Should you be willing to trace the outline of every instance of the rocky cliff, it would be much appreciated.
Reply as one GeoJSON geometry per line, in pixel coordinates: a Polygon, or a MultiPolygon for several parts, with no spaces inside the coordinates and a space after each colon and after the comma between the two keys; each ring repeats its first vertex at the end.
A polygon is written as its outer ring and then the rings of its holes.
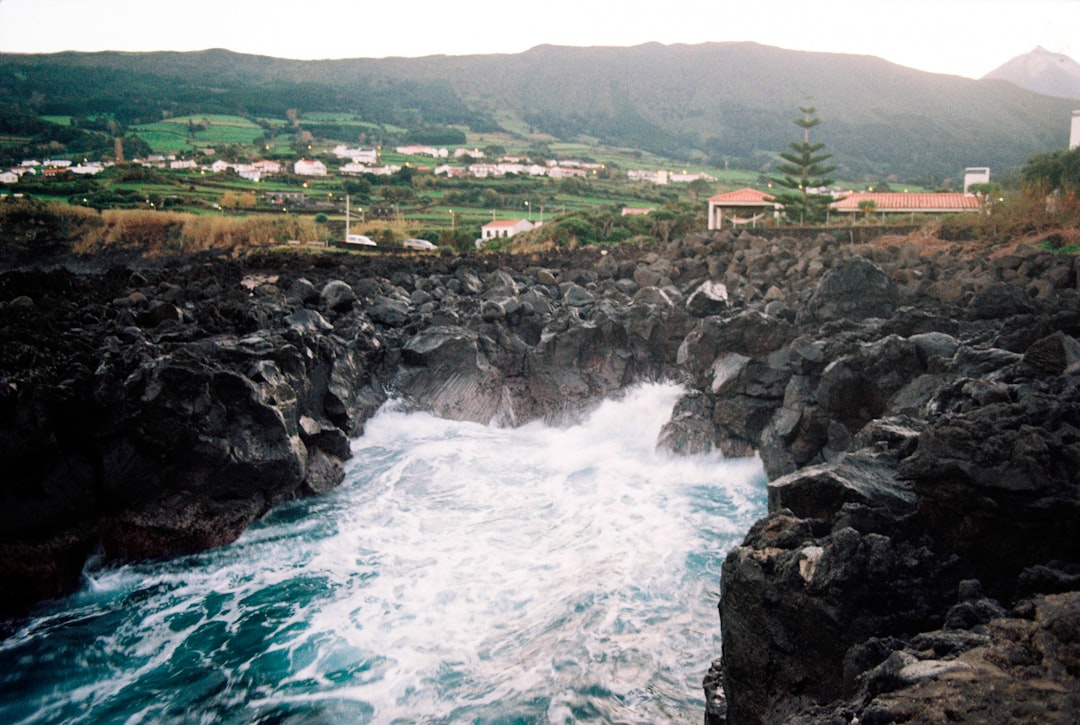
{"type": "Polygon", "coordinates": [[[634,381],[673,377],[688,387],[659,443],[675,451],[759,452],[770,477],[769,512],[725,562],[720,608],[724,650],[706,683],[711,722],[860,722],[1024,720],[1074,722],[1080,710],[1080,424],[1080,268],[1073,257],[1026,246],[993,255],[916,236],[850,246],[826,234],[806,240],[725,233],[693,236],[662,248],[587,250],[557,255],[395,258],[262,256],[243,261],[198,260],[95,270],[16,270],[0,274],[0,460],[4,469],[0,573],[8,613],[73,588],[91,552],[118,559],[167,555],[220,545],[285,497],[316,494],[339,483],[350,437],[389,395],[447,417],[508,424],[569,418],[634,381]]]}

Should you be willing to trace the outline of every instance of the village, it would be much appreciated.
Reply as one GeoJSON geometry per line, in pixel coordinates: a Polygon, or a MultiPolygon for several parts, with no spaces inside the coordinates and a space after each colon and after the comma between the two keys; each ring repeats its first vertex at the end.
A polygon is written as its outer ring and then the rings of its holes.
{"type": "MultiPolygon", "coordinates": [[[[456,164],[444,163],[431,167],[419,165],[415,169],[450,178],[499,178],[509,175],[547,177],[552,179],[585,178],[603,169],[605,164],[571,159],[546,159],[541,164],[523,156],[506,155],[493,162],[485,162],[485,152],[478,149],[457,148],[452,151],[443,147],[410,145],[395,147],[394,152],[404,156],[429,157],[434,160],[455,159],[456,164]]],[[[218,159],[208,164],[200,164],[195,158],[151,153],[144,158],[132,158],[132,163],[151,168],[208,173],[235,172],[239,177],[254,182],[288,172],[303,177],[325,177],[334,174],[335,168],[318,159],[299,158],[290,166],[280,161],[230,162],[218,159]]],[[[41,161],[29,160],[0,173],[0,184],[15,184],[24,174],[51,176],[70,174],[93,176],[114,165],[111,161],[73,163],[70,159],[54,158],[41,161]]],[[[338,144],[329,152],[340,162],[335,171],[342,177],[366,175],[389,176],[403,169],[401,164],[384,164],[380,162],[380,150],[375,148],[352,148],[338,144]]],[[[717,178],[705,173],[672,172],[666,170],[632,169],[625,174],[628,180],[664,185],[671,183],[687,183],[697,180],[715,182],[717,178]]],[[[215,148],[201,149],[203,156],[214,156],[215,148]]]]}
{"type": "MultiPolygon", "coordinates": [[[[181,153],[154,153],[131,160],[129,164],[167,172],[179,184],[233,185],[239,180],[250,185],[241,194],[231,190],[210,206],[217,211],[255,211],[258,206],[288,212],[336,215],[342,213],[339,200],[347,196],[350,179],[368,179],[365,185],[402,184],[397,178],[406,170],[408,180],[418,174],[450,180],[487,179],[579,179],[590,188],[600,181],[624,190],[688,186],[690,204],[703,204],[706,230],[752,228],[801,223],[763,172],[754,185],[728,190],[735,184],[703,172],[638,169],[622,170],[597,161],[567,158],[535,160],[521,153],[490,154],[481,148],[396,145],[384,160],[382,147],[351,147],[342,143],[289,162],[281,159],[230,161],[220,158],[215,148],[205,147],[181,153]]],[[[917,218],[985,211],[997,200],[987,197],[991,189],[989,166],[972,166],[963,171],[962,190],[893,189],[887,183],[857,189],[842,184],[808,188],[806,192],[826,200],[824,224],[841,224],[890,219],[894,223],[915,223],[917,218]]],[[[464,202],[441,212],[447,214],[452,230],[459,219],[479,234],[470,244],[479,249],[543,226],[546,202],[550,222],[568,208],[538,194],[535,200],[517,201],[517,210],[507,207],[469,210],[464,202]]],[[[42,160],[26,160],[0,174],[0,183],[18,197],[20,180],[92,177],[109,169],[117,162],[50,158],[42,160]]],[[[366,207],[355,206],[361,220],[402,220],[401,204],[371,197],[366,207]]],[[[662,203],[637,203],[629,196],[614,207],[621,216],[649,215],[661,207],[662,203]]],[[[1073,115],[1070,146],[1080,143],[1080,115],[1073,115]]],[[[423,202],[406,213],[415,221],[425,213],[423,202]]],[[[118,141],[113,158],[123,160],[123,147],[118,141]]],[[[445,223],[422,221],[429,232],[445,223]]],[[[145,205],[164,209],[147,194],[145,205]]]]}

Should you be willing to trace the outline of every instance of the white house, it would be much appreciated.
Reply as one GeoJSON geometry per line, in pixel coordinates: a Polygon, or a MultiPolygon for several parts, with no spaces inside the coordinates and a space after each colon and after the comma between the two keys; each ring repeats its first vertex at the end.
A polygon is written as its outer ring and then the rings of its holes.
{"type": "Polygon", "coordinates": [[[1069,147],[1070,150],[1075,148],[1080,147],[1080,110],[1074,110],[1072,116],[1069,147]]]}
{"type": "Polygon", "coordinates": [[[509,238],[519,233],[531,230],[535,227],[531,222],[521,219],[513,220],[496,220],[483,225],[481,229],[481,240],[486,241],[499,238],[509,238]]]}
{"type": "Polygon", "coordinates": [[[502,174],[496,165],[486,164],[471,164],[468,168],[469,173],[472,177],[477,178],[497,177],[502,176],[502,174]]]}
{"type": "Polygon", "coordinates": [[[232,168],[233,165],[223,160],[218,160],[214,161],[210,168],[212,172],[216,173],[220,173],[232,168]]]}
{"type": "Polygon", "coordinates": [[[238,164],[235,168],[237,173],[240,177],[258,183],[261,179],[261,172],[255,168],[253,164],[238,164]]]}
{"type": "Polygon", "coordinates": [[[281,173],[282,167],[280,162],[271,160],[264,160],[255,162],[251,165],[253,169],[263,174],[268,175],[277,174],[281,173]]]}
{"type": "Polygon", "coordinates": [[[444,148],[439,148],[424,146],[412,145],[410,146],[400,146],[395,148],[396,152],[404,155],[425,156],[436,158],[448,158],[449,154],[448,150],[444,148]]]}
{"type": "Polygon", "coordinates": [[[398,165],[383,165],[385,166],[369,167],[365,167],[365,171],[362,173],[368,173],[379,176],[388,176],[401,170],[402,167],[398,165]]]}
{"type": "Polygon", "coordinates": [[[717,179],[705,173],[674,172],[670,174],[669,179],[672,183],[688,183],[699,180],[704,180],[710,182],[715,182],[717,179]]]}
{"type": "Polygon", "coordinates": [[[468,173],[468,169],[461,166],[454,166],[447,164],[442,164],[434,168],[433,173],[436,175],[446,176],[450,178],[456,178],[464,176],[468,173]]]}
{"type": "Polygon", "coordinates": [[[452,155],[456,159],[460,159],[464,157],[468,157],[474,159],[481,159],[485,158],[485,153],[477,149],[456,148],[452,155]]]}
{"type": "Polygon", "coordinates": [[[183,169],[193,169],[197,167],[196,162],[192,159],[188,159],[186,160],[175,160],[170,162],[169,165],[170,169],[178,170],[183,169]]]}
{"type": "Polygon", "coordinates": [[[990,169],[987,167],[970,167],[965,169],[963,193],[967,194],[971,185],[976,184],[986,184],[990,183],[990,169]]]}
{"type": "Polygon", "coordinates": [[[102,164],[98,162],[89,162],[85,164],[81,164],[69,167],[69,171],[74,174],[88,176],[96,175],[104,170],[104,168],[102,164]]]}
{"type": "Polygon", "coordinates": [[[655,171],[651,170],[634,169],[628,171],[628,178],[632,181],[642,181],[649,182],[660,185],[665,185],[669,183],[669,172],[665,170],[659,170],[655,171]]]}
{"type": "Polygon", "coordinates": [[[304,176],[327,176],[327,170],[324,163],[318,160],[312,160],[300,159],[294,163],[294,174],[304,176]]]}
{"type": "Polygon", "coordinates": [[[514,163],[501,162],[495,165],[503,175],[508,174],[523,174],[526,169],[525,165],[514,163]]]}
{"type": "Polygon", "coordinates": [[[378,163],[378,159],[377,150],[373,148],[351,148],[344,145],[338,145],[331,151],[337,158],[346,158],[351,159],[353,163],[370,165],[374,165],[378,163]]]}
{"type": "Polygon", "coordinates": [[[9,171],[0,173],[0,183],[7,184],[14,184],[19,180],[19,176],[13,172],[9,171]]]}

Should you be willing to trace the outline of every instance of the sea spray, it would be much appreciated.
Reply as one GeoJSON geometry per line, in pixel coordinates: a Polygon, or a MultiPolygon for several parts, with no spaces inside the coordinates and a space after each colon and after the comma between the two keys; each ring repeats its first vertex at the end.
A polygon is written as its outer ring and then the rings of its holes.
{"type": "Polygon", "coordinates": [[[0,717],[6,722],[250,722],[293,715],[336,722],[682,722],[698,720],[704,708],[700,678],[720,648],[716,604],[721,559],[765,508],[764,475],[757,459],[724,460],[719,454],[678,457],[654,448],[681,390],[670,383],[635,387],[620,400],[605,402],[579,425],[558,429],[535,423],[511,430],[443,420],[386,406],[367,424],[365,436],[355,441],[344,485],[329,495],[283,504],[230,546],[193,556],[89,572],[94,586],[44,607],[0,645],[0,717]]]}

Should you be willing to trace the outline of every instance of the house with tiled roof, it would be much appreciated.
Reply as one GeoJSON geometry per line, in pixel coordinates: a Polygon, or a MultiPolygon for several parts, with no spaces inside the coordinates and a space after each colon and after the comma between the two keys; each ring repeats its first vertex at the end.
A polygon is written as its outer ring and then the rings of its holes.
{"type": "Polygon", "coordinates": [[[725,224],[732,226],[747,225],[756,226],[759,222],[763,223],[770,216],[777,216],[782,206],[778,203],[773,195],[751,188],[745,188],[712,196],[708,201],[708,230],[723,229],[725,224]]]}
{"type": "Polygon", "coordinates": [[[533,229],[534,225],[529,221],[522,219],[515,219],[511,220],[494,220],[482,226],[481,231],[481,241],[485,242],[492,239],[501,238],[509,238],[519,233],[533,229]]]}
{"type": "Polygon", "coordinates": [[[296,175],[309,176],[327,176],[327,171],[326,166],[322,161],[316,160],[309,160],[301,158],[294,163],[294,172],[296,175]]]}
{"type": "Polygon", "coordinates": [[[979,211],[980,203],[978,197],[972,194],[935,192],[936,193],[915,193],[899,192],[877,193],[862,192],[848,194],[831,203],[830,212],[854,214],[864,212],[871,202],[874,214],[935,214],[979,211]]]}

